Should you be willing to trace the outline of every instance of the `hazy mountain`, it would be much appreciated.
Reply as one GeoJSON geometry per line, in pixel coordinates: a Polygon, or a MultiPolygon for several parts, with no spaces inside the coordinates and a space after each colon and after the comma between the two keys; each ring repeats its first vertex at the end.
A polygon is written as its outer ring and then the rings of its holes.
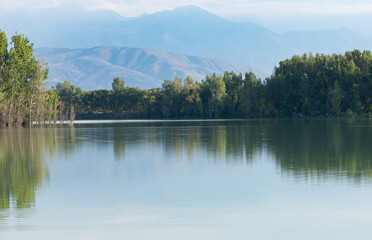
{"type": "Polygon", "coordinates": [[[243,22],[250,21],[255,22],[272,30],[279,32],[283,32],[299,30],[308,31],[334,29],[347,28],[352,29],[355,33],[367,35],[371,37],[372,35],[372,30],[371,26],[372,18],[372,13],[328,14],[310,14],[292,15],[288,14],[288,15],[280,17],[263,18],[259,20],[249,15],[244,15],[232,17],[229,17],[230,20],[243,22]]]}
{"type": "Polygon", "coordinates": [[[101,10],[92,12],[72,4],[65,4],[58,7],[54,8],[0,12],[0,28],[6,31],[9,36],[17,32],[25,35],[34,43],[36,47],[69,47],[73,48],[82,47],[91,47],[100,45],[104,45],[104,39],[109,39],[109,35],[111,26],[117,29],[124,18],[114,12],[101,10]]]}
{"type": "Polygon", "coordinates": [[[52,87],[57,82],[61,82],[67,80],[80,87],[86,90],[99,89],[103,88],[110,89],[114,77],[124,77],[127,86],[144,88],[161,87],[163,80],[168,79],[172,80],[175,76],[183,78],[187,76],[192,76],[194,80],[203,80],[207,74],[209,75],[215,72],[221,74],[225,71],[234,71],[238,73],[243,73],[253,71],[259,76],[264,76],[268,74],[260,70],[243,65],[230,63],[225,61],[215,60],[158,50],[138,48],[99,47],[88,49],[72,49],[46,48],[36,49],[35,54],[42,58],[48,65],[50,71],[49,76],[52,87]]]}
{"type": "Polygon", "coordinates": [[[91,48],[97,46],[120,46],[157,49],[224,60],[259,67],[271,72],[275,64],[282,59],[306,52],[341,53],[355,48],[372,49],[372,38],[359,36],[350,31],[344,29],[301,32],[296,31],[279,34],[253,23],[238,23],[228,21],[197,7],[189,6],[142,16],[135,18],[124,18],[114,12],[106,11],[91,12],[72,5],[63,5],[57,8],[36,10],[19,13],[10,12],[0,13],[0,28],[4,28],[9,35],[17,31],[26,34],[37,47],[91,48]]]}

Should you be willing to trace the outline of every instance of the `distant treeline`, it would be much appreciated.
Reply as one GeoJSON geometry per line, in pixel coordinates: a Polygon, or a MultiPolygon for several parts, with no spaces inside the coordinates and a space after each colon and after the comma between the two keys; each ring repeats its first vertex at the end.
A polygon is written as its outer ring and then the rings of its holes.
{"type": "Polygon", "coordinates": [[[170,118],[174,119],[189,118],[249,118],[306,116],[306,117],[370,114],[372,110],[372,57],[370,51],[361,52],[357,50],[347,52],[343,55],[311,55],[295,56],[280,62],[270,78],[258,79],[252,71],[244,75],[226,71],[222,76],[214,74],[197,83],[190,76],[184,79],[176,78],[164,81],[161,88],[141,89],[126,86],[123,78],[115,78],[112,84],[112,90],[84,91],[68,82],[60,83],[54,88],[47,90],[47,80],[48,70],[42,61],[33,56],[33,44],[23,35],[15,34],[9,43],[5,33],[0,30],[0,124],[4,126],[32,124],[32,122],[44,124],[53,124],[67,120],[73,121],[77,112],[79,117],[87,119],[120,118],[140,118],[151,119],[170,118]]]}
{"type": "Polygon", "coordinates": [[[92,118],[108,116],[112,118],[138,117],[143,118],[240,118],[265,117],[282,117],[305,116],[310,117],[349,114],[369,114],[372,110],[372,57],[370,51],[363,51],[356,50],[347,52],[343,55],[311,55],[295,56],[280,62],[278,67],[274,69],[272,76],[263,80],[259,79],[251,72],[244,75],[231,72],[226,72],[220,76],[215,74],[208,76],[200,82],[196,82],[190,76],[184,79],[176,78],[164,81],[161,88],[154,88],[146,90],[130,87],[126,87],[124,79],[115,78],[112,85],[112,90],[105,90],[83,91],[68,82],[58,83],[55,89],[66,111],[65,115],[74,117],[75,111],[85,118],[92,118]]]}

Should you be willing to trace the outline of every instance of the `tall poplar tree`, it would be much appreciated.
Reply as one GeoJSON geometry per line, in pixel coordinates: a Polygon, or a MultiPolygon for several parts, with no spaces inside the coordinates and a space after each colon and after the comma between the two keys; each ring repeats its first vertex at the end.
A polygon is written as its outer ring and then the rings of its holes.
{"type": "Polygon", "coordinates": [[[11,38],[10,47],[8,41],[4,32],[0,30],[0,121],[4,125],[9,126],[15,123],[20,125],[26,122],[31,123],[37,119],[44,110],[43,106],[46,101],[46,92],[43,87],[48,74],[48,71],[42,61],[33,56],[33,45],[24,35],[16,34],[11,38]]]}

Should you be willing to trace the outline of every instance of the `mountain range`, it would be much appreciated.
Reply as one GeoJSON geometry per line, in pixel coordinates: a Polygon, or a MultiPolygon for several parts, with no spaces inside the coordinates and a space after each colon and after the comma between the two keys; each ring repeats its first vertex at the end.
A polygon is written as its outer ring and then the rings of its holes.
{"type": "Polygon", "coordinates": [[[49,48],[40,48],[35,50],[35,54],[41,58],[48,64],[49,71],[49,78],[52,87],[57,82],[69,81],[85,90],[102,89],[111,89],[111,85],[114,77],[123,77],[127,86],[143,88],[147,88],[160,87],[165,78],[171,80],[176,76],[182,78],[189,76],[198,81],[205,79],[205,75],[215,73],[222,74],[226,71],[233,71],[239,73],[243,73],[251,71],[255,72],[258,76],[263,77],[266,73],[256,68],[252,68],[245,65],[231,63],[219,60],[215,60],[182,54],[152,49],[119,47],[98,47],[89,49],[71,49],[49,48]]]}
{"type": "MultiPolygon", "coordinates": [[[[105,10],[95,11],[89,11],[74,5],[62,5],[56,8],[38,9],[30,11],[4,12],[0,13],[0,27],[9,35],[17,31],[26,35],[38,47],[81,49],[89,49],[99,46],[118,46],[112,49],[119,49],[123,47],[136,48],[155,49],[214,59],[220,59],[254,67],[263,70],[262,72],[270,73],[278,62],[295,54],[311,53],[340,53],[357,48],[361,50],[372,48],[372,38],[357,34],[345,28],[314,31],[296,31],[277,33],[252,22],[239,23],[229,21],[195,6],[188,6],[151,14],[146,14],[133,18],[125,18],[112,11],[105,10]]],[[[61,68],[55,70],[51,68],[51,72],[58,72],[62,73],[61,68]]],[[[50,51],[48,59],[52,58],[51,54],[60,50],[50,51]]],[[[159,75],[153,76],[148,75],[153,79],[157,79],[159,75]]],[[[97,66],[97,61],[91,65],[97,66]]],[[[100,76],[91,76],[92,78],[100,76]]]]}

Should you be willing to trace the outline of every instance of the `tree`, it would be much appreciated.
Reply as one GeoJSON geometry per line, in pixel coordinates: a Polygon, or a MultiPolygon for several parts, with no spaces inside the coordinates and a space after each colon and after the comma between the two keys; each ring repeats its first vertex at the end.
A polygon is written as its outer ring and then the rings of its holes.
{"type": "Polygon", "coordinates": [[[239,112],[241,103],[241,94],[243,87],[242,73],[238,75],[234,72],[227,72],[227,70],[224,74],[223,79],[225,84],[226,94],[224,98],[224,114],[227,116],[237,116],[239,112]]]}
{"type": "Polygon", "coordinates": [[[224,80],[223,82],[223,77],[219,76],[218,76],[214,73],[210,78],[207,74],[205,84],[209,92],[209,97],[208,101],[209,109],[209,114],[211,118],[218,118],[223,108],[223,98],[226,94],[226,90],[224,80]]]}
{"type": "Polygon", "coordinates": [[[183,107],[185,114],[186,117],[190,117],[201,116],[202,114],[202,103],[201,99],[200,94],[201,89],[199,84],[198,83],[193,81],[193,80],[190,76],[186,76],[188,77],[184,80],[184,86],[183,90],[184,100],[183,107]]]}
{"type": "Polygon", "coordinates": [[[175,77],[171,85],[171,96],[173,100],[173,105],[172,109],[173,115],[174,117],[178,118],[181,111],[181,99],[182,83],[182,79],[177,77],[175,77]]]}
{"type": "Polygon", "coordinates": [[[342,91],[339,83],[336,81],[334,85],[334,87],[332,99],[332,112],[335,114],[339,114],[341,111],[340,107],[342,95],[342,91]]]}
{"type": "Polygon", "coordinates": [[[0,30],[0,115],[0,120],[3,125],[10,126],[15,123],[19,126],[27,121],[31,124],[36,119],[34,116],[36,112],[40,112],[45,103],[43,97],[45,93],[45,89],[43,87],[48,74],[48,70],[44,64],[33,56],[33,45],[25,36],[16,33],[11,39],[10,47],[9,48],[5,33],[0,30]]]}
{"type": "Polygon", "coordinates": [[[125,89],[125,82],[123,78],[115,77],[112,84],[112,89],[114,93],[120,92],[121,91],[125,89]]]}
{"type": "MultiPolygon", "coordinates": [[[[0,30],[0,109],[5,110],[4,103],[5,93],[7,81],[7,76],[8,48],[8,41],[6,36],[4,32],[0,30]]],[[[4,117],[5,112],[1,112],[3,113],[0,113],[0,116],[4,117]]]]}
{"type": "Polygon", "coordinates": [[[253,72],[250,72],[245,74],[245,78],[243,82],[242,101],[242,113],[247,116],[253,116],[258,115],[258,107],[257,109],[258,101],[258,95],[257,97],[258,91],[259,81],[256,76],[253,72]]]}
{"type": "Polygon", "coordinates": [[[83,96],[83,94],[82,90],[78,87],[76,87],[68,81],[64,81],[64,83],[57,83],[56,88],[56,90],[59,96],[61,101],[60,106],[60,110],[61,114],[60,115],[61,121],[66,120],[66,116],[68,116],[71,124],[75,117],[75,109],[81,104],[83,96]]]}
{"type": "Polygon", "coordinates": [[[173,101],[174,101],[171,96],[172,89],[172,84],[170,80],[164,80],[162,86],[162,108],[162,112],[163,116],[167,118],[171,118],[173,116],[171,115],[172,111],[173,101]]]}
{"type": "Polygon", "coordinates": [[[54,89],[47,92],[47,106],[46,110],[47,114],[46,119],[50,125],[51,123],[55,124],[57,120],[58,109],[57,111],[57,109],[59,106],[59,100],[60,102],[59,96],[55,90],[54,89]]]}

